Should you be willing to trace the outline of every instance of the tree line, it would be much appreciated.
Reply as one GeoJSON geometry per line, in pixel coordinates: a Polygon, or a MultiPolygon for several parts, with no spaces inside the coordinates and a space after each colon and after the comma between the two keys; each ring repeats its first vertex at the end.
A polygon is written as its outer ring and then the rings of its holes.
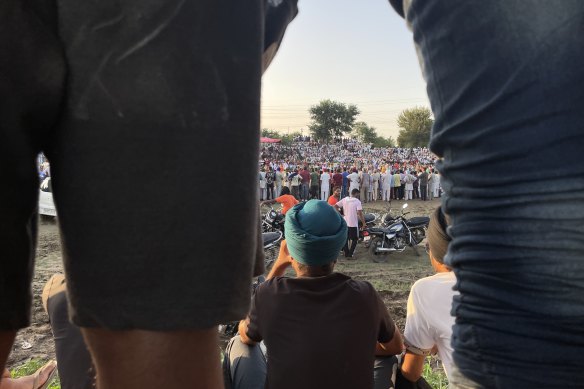
{"type": "MultiPolygon", "coordinates": [[[[349,136],[365,143],[371,143],[375,147],[426,147],[429,142],[431,129],[433,124],[432,112],[426,107],[415,107],[406,109],[400,113],[396,123],[400,130],[396,141],[391,137],[383,137],[378,134],[376,128],[362,121],[356,121],[360,111],[356,105],[338,102],[327,99],[321,101],[317,104],[310,107],[309,111],[311,122],[308,127],[312,138],[322,142],[328,142],[337,137],[349,136]]],[[[282,139],[282,144],[289,144],[302,133],[298,132],[283,135],[273,129],[262,129],[261,136],[282,139]]]]}

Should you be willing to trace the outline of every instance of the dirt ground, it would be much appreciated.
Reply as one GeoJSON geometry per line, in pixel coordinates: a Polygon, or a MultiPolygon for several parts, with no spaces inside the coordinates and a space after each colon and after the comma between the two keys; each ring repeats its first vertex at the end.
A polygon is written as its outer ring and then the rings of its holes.
{"type": "MultiPolygon", "coordinates": [[[[401,253],[390,254],[389,260],[385,263],[375,263],[368,259],[367,250],[360,243],[355,253],[356,260],[348,261],[340,255],[336,270],[355,278],[371,282],[381,295],[392,316],[403,332],[405,321],[407,299],[410,287],[418,279],[433,273],[422,243],[418,248],[418,257],[410,247],[401,253]]],[[[42,219],[40,223],[37,253],[32,289],[33,295],[33,302],[31,326],[19,331],[8,361],[8,368],[18,366],[32,358],[46,359],[55,358],[54,344],[47,316],[42,307],[40,295],[45,284],[52,274],[63,271],[60,241],[58,227],[54,221],[42,219]]],[[[409,200],[407,209],[410,213],[408,217],[429,215],[433,209],[439,205],[439,200],[423,202],[419,200],[409,200]]],[[[364,204],[364,212],[375,212],[381,214],[386,211],[388,204],[379,200],[378,202],[364,204]]],[[[403,201],[392,201],[391,206],[393,215],[400,211],[403,201]]]]}

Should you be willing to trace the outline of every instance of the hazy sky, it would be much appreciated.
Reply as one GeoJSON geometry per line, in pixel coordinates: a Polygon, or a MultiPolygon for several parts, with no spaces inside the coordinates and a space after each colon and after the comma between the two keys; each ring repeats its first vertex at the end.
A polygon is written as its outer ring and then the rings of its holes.
{"type": "Polygon", "coordinates": [[[392,9],[387,0],[299,0],[299,14],[289,26],[278,54],[264,75],[261,118],[261,126],[285,133],[303,129],[306,135],[310,121],[308,107],[328,98],[345,103],[356,104],[362,112],[357,119],[375,127],[380,135],[397,137],[398,130],[396,120],[399,113],[404,109],[418,105],[429,106],[413,43],[412,34],[407,28],[404,20],[392,9]]]}

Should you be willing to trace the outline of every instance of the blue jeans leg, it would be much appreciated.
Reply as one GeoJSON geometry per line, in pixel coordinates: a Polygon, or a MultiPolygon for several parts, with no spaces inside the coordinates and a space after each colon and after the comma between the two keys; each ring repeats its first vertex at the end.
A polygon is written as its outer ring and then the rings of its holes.
{"type": "Polygon", "coordinates": [[[584,382],[584,181],[584,52],[581,45],[584,32],[584,2],[580,0],[551,1],[535,0],[526,8],[524,0],[469,1],[465,0],[410,0],[406,13],[420,57],[435,120],[430,143],[431,150],[443,159],[438,165],[445,194],[442,205],[452,220],[449,232],[453,239],[445,261],[457,275],[456,289],[461,293],[453,302],[452,313],[457,317],[453,331],[454,361],[463,375],[482,386],[492,388],[547,387],[574,387],[584,382]]]}
{"type": "Polygon", "coordinates": [[[243,343],[238,335],[231,339],[226,348],[224,362],[224,370],[226,374],[226,380],[230,379],[230,385],[226,385],[227,388],[234,389],[254,389],[263,388],[265,384],[267,373],[267,366],[266,359],[259,345],[251,346],[243,343]]]}

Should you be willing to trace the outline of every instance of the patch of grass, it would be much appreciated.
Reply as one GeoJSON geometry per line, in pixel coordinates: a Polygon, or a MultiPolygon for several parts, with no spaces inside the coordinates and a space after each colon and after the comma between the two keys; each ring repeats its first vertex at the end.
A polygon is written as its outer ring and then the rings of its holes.
{"type": "Polygon", "coordinates": [[[441,364],[440,361],[432,357],[428,357],[425,363],[422,375],[427,382],[435,389],[448,389],[448,380],[441,364]]]}
{"type": "MultiPolygon", "coordinates": [[[[15,368],[11,372],[12,378],[17,378],[33,374],[41,367],[49,361],[45,361],[38,359],[32,359],[24,364],[15,368]]],[[[53,379],[51,384],[49,385],[48,389],[59,389],[61,388],[60,384],[60,380],[57,374],[53,379]]]]}

